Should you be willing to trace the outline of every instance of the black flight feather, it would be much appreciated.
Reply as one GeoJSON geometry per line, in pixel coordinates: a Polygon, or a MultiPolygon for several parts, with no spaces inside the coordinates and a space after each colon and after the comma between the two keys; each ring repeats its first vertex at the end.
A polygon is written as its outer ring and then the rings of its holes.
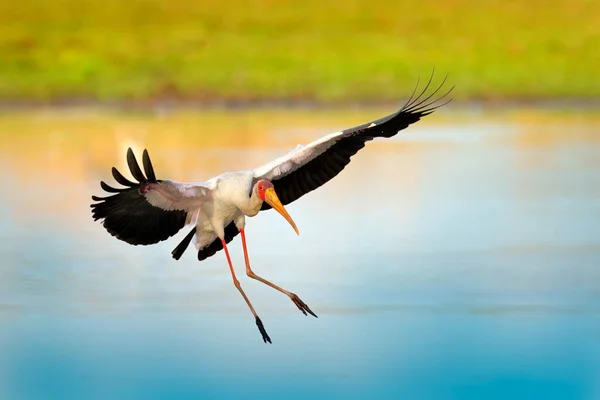
{"type": "MultiPolygon", "coordinates": [[[[401,109],[389,116],[342,131],[342,137],[332,146],[323,153],[292,172],[279,178],[274,178],[272,182],[280,200],[285,206],[324,184],[339,174],[350,161],[352,156],[365,146],[366,142],[378,137],[389,138],[394,136],[399,132],[450,101],[439,103],[443,99],[452,91],[453,87],[440,97],[430,101],[440,90],[446,82],[447,76],[436,89],[426,97],[422,98],[430,87],[434,73],[432,72],[430,78],[422,91],[415,97],[419,83],[415,87],[410,97],[401,109]]],[[[269,210],[271,206],[264,202],[260,210],[269,210]]]]}
{"type": "Polygon", "coordinates": [[[116,168],[112,167],[112,173],[115,180],[126,188],[117,188],[110,186],[104,182],[100,183],[101,188],[108,193],[117,193],[106,197],[91,196],[96,203],[91,204],[93,220],[103,220],[102,224],[109,233],[119,239],[133,245],[148,245],[167,239],[175,234],[185,226],[187,212],[179,210],[165,210],[151,205],[139,191],[142,186],[149,183],[158,183],[148,155],[145,150],[143,159],[147,177],[142,172],[132,150],[128,148],[127,155],[128,166],[132,175],[139,183],[135,183],[124,177],[116,168]]]}

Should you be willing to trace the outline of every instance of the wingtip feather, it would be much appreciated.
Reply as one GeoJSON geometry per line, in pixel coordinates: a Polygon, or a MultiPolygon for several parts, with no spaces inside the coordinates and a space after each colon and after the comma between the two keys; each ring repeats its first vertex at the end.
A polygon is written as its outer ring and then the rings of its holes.
{"type": "Polygon", "coordinates": [[[142,157],[142,161],[145,173],[146,173],[147,180],[150,182],[156,182],[156,178],[152,163],[148,153],[147,149],[144,149],[142,157]]]}
{"type": "Polygon", "coordinates": [[[112,167],[111,171],[114,179],[120,184],[131,188],[137,186],[137,184],[124,177],[116,168],[117,167],[112,167]]]}
{"type": "Polygon", "coordinates": [[[127,155],[127,162],[131,173],[134,178],[140,183],[146,183],[147,180],[143,173],[131,148],[128,148],[127,155]]]}

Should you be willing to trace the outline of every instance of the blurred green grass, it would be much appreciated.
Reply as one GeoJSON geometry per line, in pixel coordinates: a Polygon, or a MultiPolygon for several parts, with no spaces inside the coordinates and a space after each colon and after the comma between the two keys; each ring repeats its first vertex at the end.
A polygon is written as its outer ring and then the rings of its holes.
{"type": "Polygon", "coordinates": [[[459,99],[508,99],[600,96],[600,80],[597,76],[600,63],[600,2],[595,0],[514,2],[485,0],[355,1],[248,1],[92,0],[26,0],[0,2],[0,99],[45,101],[58,99],[137,100],[164,98],[209,100],[298,99],[329,101],[397,100],[411,91],[418,76],[427,77],[434,65],[439,73],[448,73],[452,84],[458,85],[452,97],[459,99]]]}

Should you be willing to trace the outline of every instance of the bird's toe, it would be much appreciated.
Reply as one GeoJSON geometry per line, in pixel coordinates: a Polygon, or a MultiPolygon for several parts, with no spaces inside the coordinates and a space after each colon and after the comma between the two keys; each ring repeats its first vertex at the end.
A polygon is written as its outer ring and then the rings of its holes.
{"type": "Polygon", "coordinates": [[[256,324],[262,336],[264,342],[267,343],[267,342],[272,344],[271,339],[267,333],[262,322],[258,316],[256,318],[256,324]]]}
{"type": "Polygon", "coordinates": [[[292,293],[290,296],[291,299],[298,308],[305,316],[309,314],[315,317],[315,318],[319,318],[297,295],[292,293]]]}

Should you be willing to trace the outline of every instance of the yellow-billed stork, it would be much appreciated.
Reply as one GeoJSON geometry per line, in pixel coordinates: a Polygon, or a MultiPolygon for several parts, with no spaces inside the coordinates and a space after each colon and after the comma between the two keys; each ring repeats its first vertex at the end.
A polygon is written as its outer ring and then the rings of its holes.
{"type": "Polygon", "coordinates": [[[265,210],[272,208],[281,214],[299,235],[298,228],[284,206],[296,200],[324,184],[341,172],[353,156],[369,141],[377,137],[389,138],[450,101],[439,103],[452,91],[453,87],[440,97],[432,99],[442,87],[446,79],[427,97],[423,98],[432,80],[433,74],[425,87],[415,98],[418,83],[409,99],[402,108],[393,114],[375,121],[327,135],[304,146],[300,146],[288,153],[266,164],[255,169],[224,173],[205,182],[189,183],[157,179],[148,153],[145,149],[142,156],[143,173],[130,147],[127,152],[127,163],[135,182],[124,177],[116,168],[112,168],[113,178],[125,188],[112,187],[101,180],[101,188],[112,195],[105,197],[91,196],[95,202],[91,206],[94,220],[103,220],[103,226],[113,236],[132,245],[149,245],[168,239],[187,225],[193,226],[190,231],[172,252],[173,259],[178,260],[194,238],[200,262],[224,248],[234,285],[242,295],[253,315],[264,342],[272,342],[262,322],[236,277],[227,246],[227,244],[240,232],[247,275],[287,295],[305,315],[317,316],[297,295],[255,274],[250,266],[244,229],[246,217],[252,217],[265,210]]]}

